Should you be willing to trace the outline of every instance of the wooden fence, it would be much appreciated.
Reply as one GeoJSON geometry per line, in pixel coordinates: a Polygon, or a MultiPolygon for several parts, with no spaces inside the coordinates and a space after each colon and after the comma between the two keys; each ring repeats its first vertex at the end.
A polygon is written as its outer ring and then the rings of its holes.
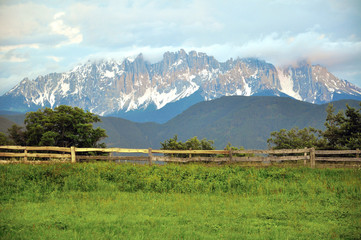
{"type": "Polygon", "coordinates": [[[183,163],[190,162],[227,162],[231,163],[244,162],[259,162],[266,163],[292,161],[303,161],[303,164],[315,167],[316,162],[353,162],[357,164],[361,164],[360,153],[360,149],[352,150],[315,150],[314,148],[294,149],[268,150],[169,150],[141,149],[115,148],[91,148],[57,147],[19,146],[0,146],[0,163],[15,163],[19,162],[34,163],[39,163],[60,161],[76,163],[76,162],[93,160],[120,161],[128,160],[133,161],[146,161],[150,166],[155,162],[179,162],[183,163]],[[113,153],[131,153],[144,154],[140,156],[113,156],[113,153]],[[89,153],[106,153],[109,155],[89,155],[89,153]],[[42,161],[36,160],[40,158],[46,158],[52,160],[42,161]],[[174,157],[171,155],[178,155],[181,154],[187,157],[174,157]],[[47,153],[39,153],[44,150],[47,153]],[[11,160],[4,160],[9,158],[11,160]]]}

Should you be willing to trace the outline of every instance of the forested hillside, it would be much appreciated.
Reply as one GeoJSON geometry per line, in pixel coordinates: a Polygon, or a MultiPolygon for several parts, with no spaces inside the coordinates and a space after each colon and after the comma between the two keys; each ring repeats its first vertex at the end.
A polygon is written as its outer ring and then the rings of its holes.
{"type": "MultiPolygon", "coordinates": [[[[160,142],[170,138],[177,134],[180,140],[184,141],[196,135],[199,139],[206,138],[209,140],[214,140],[216,149],[223,149],[229,141],[233,146],[243,146],[248,149],[263,149],[267,148],[267,139],[272,131],[277,131],[281,129],[312,127],[323,129],[326,116],[326,108],[328,104],[317,105],[299,101],[290,98],[270,97],[255,97],[231,96],[209,101],[198,103],[164,124],[150,123],[136,123],[124,119],[113,117],[102,117],[102,122],[94,125],[106,129],[108,137],[105,141],[108,147],[153,148],[160,148],[160,142]]],[[[332,102],[336,110],[345,109],[347,104],[355,108],[359,108],[359,101],[351,100],[341,100],[341,101],[332,102]]],[[[23,121],[25,115],[5,115],[6,119],[10,120],[18,124],[23,121]]],[[[0,119],[2,126],[6,124],[6,120],[0,119]]]]}
{"type": "MultiPolygon", "coordinates": [[[[217,149],[224,148],[229,141],[236,146],[243,146],[246,148],[267,148],[266,140],[270,136],[270,132],[285,128],[289,129],[296,126],[302,128],[309,126],[322,129],[325,121],[327,104],[317,105],[303,102],[288,98],[270,97],[251,97],[233,96],[231,97],[223,97],[214,101],[204,102],[195,105],[162,126],[157,135],[160,139],[166,139],[176,134],[183,140],[193,136],[198,136],[199,139],[204,138],[214,140],[217,149]]],[[[358,107],[358,101],[348,100],[334,102],[335,110],[346,109],[346,103],[353,107],[358,107]]]]}

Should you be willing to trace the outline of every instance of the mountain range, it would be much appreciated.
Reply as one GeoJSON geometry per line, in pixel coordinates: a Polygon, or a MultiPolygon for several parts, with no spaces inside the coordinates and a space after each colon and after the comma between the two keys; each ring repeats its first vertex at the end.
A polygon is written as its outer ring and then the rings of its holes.
{"type": "Polygon", "coordinates": [[[192,51],[188,53],[181,49],[177,52],[168,52],[164,53],[162,60],[156,63],[147,62],[142,54],[133,59],[127,58],[121,61],[115,60],[105,60],[89,61],[63,73],[53,73],[38,77],[32,80],[25,78],[11,90],[0,97],[0,110],[6,111],[23,112],[32,111],[42,107],[53,107],[64,104],[83,108],[101,116],[115,116],[138,122],[152,122],[165,123],[195,104],[219,98],[223,96],[276,96],[287,97],[310,103],[321,104],[342,99],[350,99],[361,100],[361,89],[349,82],[338,78],[329,72],[326,68],[319,65],[312,65],[306,61],[302,61],[295,65],[280,67],[255,58],[244,58],[230,59],[225,62],[219,62],[215,58],[204,53],[192,51]]]}
{"type": "MultiPolygon", "coordinates": [[[[105,129],[109,137],[105,139],[108,147],[141,148],[148,148],[159,149],[161,143],[177,134],[180,140],[184,141],[192,137],[196,136],[200,139],[205,138],[209,140],[214,140],[214,146],[218,149],[223,149],[229,141],[233,146],[243,146],[247,149],[267,149],[267,141],[272,131],[278,131],[281,129],[312,127],[323,129],[325,120],[327,115],[326,110],[328,104],[313,104],[297,100],[291,98],[267,96],[253,96],[249,97],[239,96],[226,96],[214,100],[201,102],[192,106],[166,123],[161,124],[152,122],[144,123],[133,122],[128,120],[116,117],[101,117],[102,122],[95,125],[105,129]]],[[[25,118],[24,114],[20,115],[8,115],[9,113],[0,114],[0,131],[5,132],[13,123],[22,124],[25,118]]],[[[347,104],[352,107],[360,109],[360,101],[352,100],[339,100],[332,103],[337,111],[345,109],[347,104]]]]}

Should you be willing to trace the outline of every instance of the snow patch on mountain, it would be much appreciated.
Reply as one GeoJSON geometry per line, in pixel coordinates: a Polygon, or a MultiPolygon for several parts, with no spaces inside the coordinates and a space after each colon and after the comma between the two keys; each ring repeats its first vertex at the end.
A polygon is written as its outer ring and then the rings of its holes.
{"type": "Polygon", "coordinates": [[[61,90],[63,95],[66,95],[70,88],[70,85],[67,83],[62,83],[61,86],[61,90]]]}
{"type": "Polygon", "coordinates": [[[280,69],[281,68],[276,68],[280,82],[281,87],[280,91],[298,100],[302,100],[302,98],[299,93],[299,91],[294,91],[294,83],[292,79],[291,78],[291,73],[285,73],[284,70],[280,69]]]}
{"type": "Polygon", "coordinates": [[[115,74],[116,73],[106,70],[104,74],[105,77],[110,78],[114,78],[115,74]]]}
{"type": "Polygon", "coordinates": [[[180,58],[177,62],[173,63],[171,67],[175,67],[174,68],[182,64],[183,62],[182,58],[181,60],[180,58]]]}
{"type": "MultiPolygon", "coordinates": [[[[247,84],[243,76],[242,75],[242,80],[244,84],[244,96],[251,96],[252,92],[252,91],[251,87],[247,84]]],[[[239,95],[241,95],[240,93],[239,95]]]]}
{"type": "Polygon", "coordinates": [[[135,98],[135,92],[133,92],[127,97],[124,98],[129,100],[128,106],[126,112],[139,109],[140,107],[145,108],[151,103],[155,103],[156,109],[160,109],[169,103],[174,102],[183,98],[187,97],[191,95],[199,89],[199,86],[193,82],[188,82],[191,84],[188,86],[183,86],[181,90],[174,88],[168,91],[163,91],[156,87],[152,88],[148,88],[142,96],[135,98]]]}
{"type": "Polygon", "coordinates": [[[331,102],[336,94],[338,98],[350,96],[361,99],[361,89],[346,81],[339,79],[320,66],[312,66],[308,63],[303,63],[298,66],[291,66],[284,68],[277,68],[271,64],[264,61],[252,58],[229,60],[223,63],[203,53],[198,53],[193,51],[188,54],[182,50],[177,53],[165,53],[162,61],[152,64],[144,60],[141,54],[134,58],[126,58],[122,61],[112,59],[92,61],[77,66],[68,72],[60,74],[54,73],[39,77],[31,81],[26,78],[2,97],[0,104],[1,109],[16,109],[17,105],[34,109],[47,106],[52,107],[64,104],[75,106],[90,110],[97,114],[104,115],[133,111],[144,110],[151,106],[160,109],[171,102],[175,102],[190,96],[198,90],[203,100],[209,100],[224,96],[237,95],[250,96],[261,93],[278,95],[282,92],[296,99],[316,103],[331,102]]]}

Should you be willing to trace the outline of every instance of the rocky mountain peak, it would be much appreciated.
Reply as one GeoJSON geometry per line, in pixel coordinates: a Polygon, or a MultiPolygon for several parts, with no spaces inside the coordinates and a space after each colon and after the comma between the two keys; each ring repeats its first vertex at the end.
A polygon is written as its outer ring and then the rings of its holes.
{"type": "MultiPolygon", "coordinates": [[[[317,65],[313,66],[308,61],[302,61],[297,64],[284,67],[276,67],[272,64],[256,58],[244,58],[230,59],[225,62],[218,62],[215,58],[204,53],[193,51],[188,53],[182,49],[177,52],[167,52],[163,54],[163,60],[153,64],[145,61],[143,54],[139,54],[135,59],[127,58],[121,61],[105,59],[89,61],[72,69],[71,71],[63,73],[53,73],[30,80],[26,78],[10,91],[1,97],[0,109],[13,111],[26,109],[33,110],[42,107],[53,107],[63,104],[81,107],[101,115],[117,115],[124,116],[130,112],[159,110],[168,104],[177,102],[197,94],[205,101],[223,96],[236,95],[246,96],[257,95],[289,96],[296,99],[313,103],[322,103],[343,98],[361,99],[361,89],[346,81],[339,79],[322,66],[317,65]]],[[[192,101],[186,103],[191,105],[192,101]]]]}

